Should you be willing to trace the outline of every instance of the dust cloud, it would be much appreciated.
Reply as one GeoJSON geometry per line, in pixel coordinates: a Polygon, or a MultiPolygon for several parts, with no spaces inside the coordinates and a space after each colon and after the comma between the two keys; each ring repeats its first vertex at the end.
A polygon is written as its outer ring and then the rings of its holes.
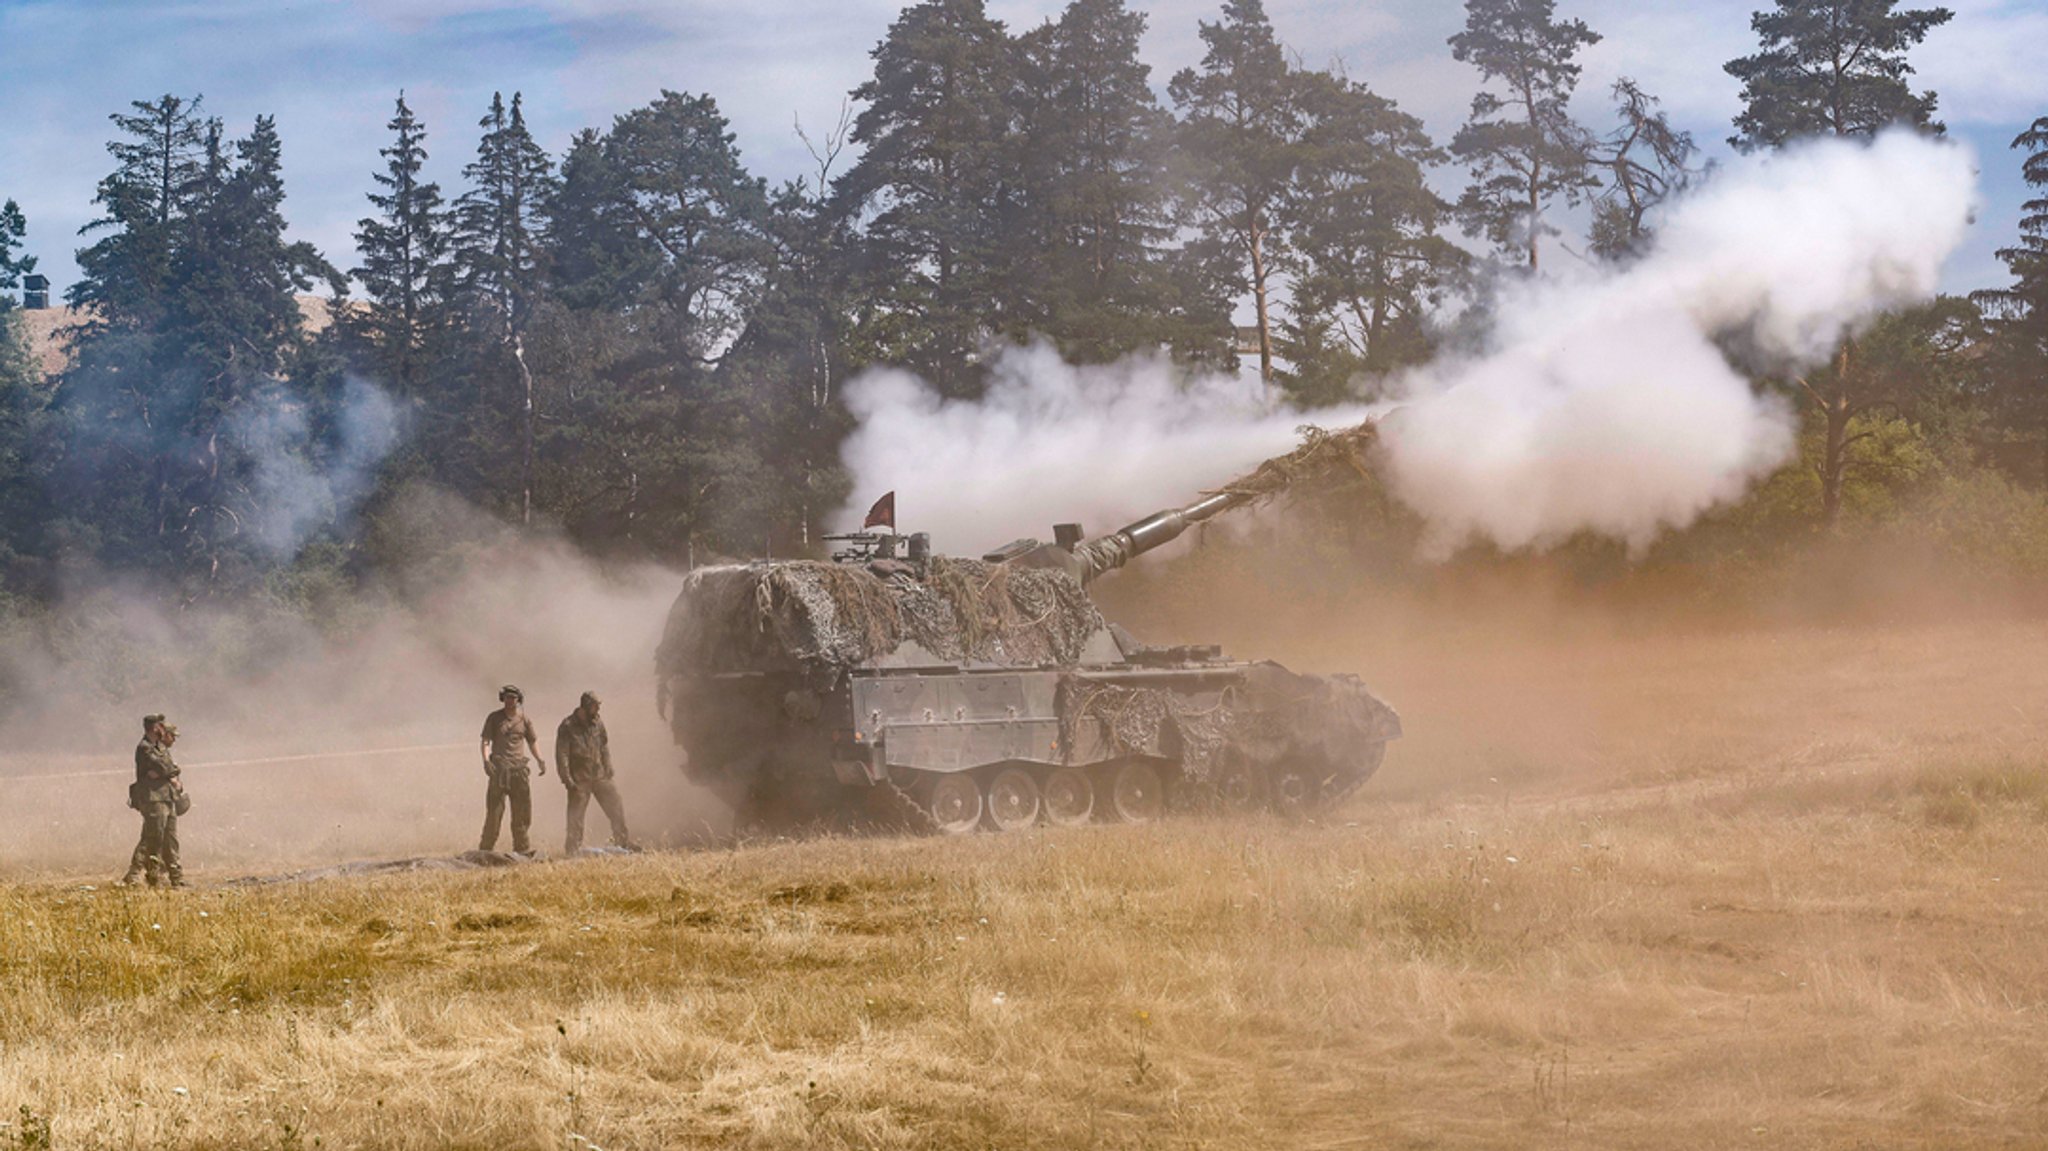
{"type": "MultiPolygon", "coordinates": [[[[81,587],[42,622],[0,637],[0,792],[10,812],[10,834],[0,841],[0,870],[119,871],[136,834],[136,818],[123,805],[142,714],[165,711],[182,729],[176,752],[196,806],[183,825],[187,869],[203,877],[347,859],[453,854],[476,846],[485,780],[476,749],[479,728],[503,683],[521,686],[544,753],[552,755],[554,728],[587,689],[603,696],[622,793],[635,837],[655,841],[699,831],[716,806],[688,785],[654,701],[653,653],[681,574],[649,564],[599,565],[560,541],[522,539],[448,497],[420,492],[408,512],[418,529],[468,541],[429,568],[403,572],[367,595],[350,595],[317,627],[297,613],[256,607],[168,609],[142,589],[107,583],[81,587]]],[[[562,848],[564,798],[552,766],[534,782],[534,844],[552,853],[562,848]]],[[[607,842],[605,819],[593,804],[584,842],[607,842]]]]}

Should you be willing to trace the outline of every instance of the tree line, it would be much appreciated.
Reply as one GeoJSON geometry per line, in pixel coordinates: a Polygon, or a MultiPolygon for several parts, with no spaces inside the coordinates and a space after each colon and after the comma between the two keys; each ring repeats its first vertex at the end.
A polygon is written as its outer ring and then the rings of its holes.
{"type": "MultiPolygon", "coordinates": [[[[1448,141],[1341,67],[1311,67],[1284,47],[1259,0],[1228,0],[1199,30],[1204,56],[1157,87],[1137,52],[1148,18],[1119,0],[1073,0],[1057,18],[1018,32],[989,16],[982,0],[925,0],[900,12],[836,126],[805,137],[815,169],[776,186],[749,171],[714,97],[668,91],[550,154],[529,133],[522,96],[492,97],[456,191],[426,178],[430,131],[398,93],[350,264],[286,239],[281,139],[268,116],[235,137],[194,98],[166,95],[119,112],[68,301],[79,310],[67,368],[49,381],[29,361],[12,308],[26,223],[11,201],[0,215],[0,593],[46,598],[75,564],[158,580],[186,601],[262,588],[310,567],[364,578],[437,541],[401,512],[406,493],[430,486],[505,521],[553,524],[593,552],[662,558],[806,550],[846,492],[836,453],[849,424],[840,389],[869,365],[905,365],[952,397],[975,397],[1001,348],[1043,339],[1080,364],[1160,351],[1188,369],[1235,370],[1247,355],[1268,389],[1305,408],[1363,396],[1486,321],[1486,285],[1566,259],[1626,262],[1652,242],[1659,206],[1702,175],[1698,148],[1634,79],[1613,84],[1602,124],[1575,119],[1581,53],[1601,36],[1547,0],[1470,0],[1448,51],[1480,75],[1468,117],[1448,141]],[[318,287],[331,299],[325,326],[310,325],[298,299],[318,287]],[[1455,198],[1436,191],[1445,170],[1470,177],[1455,198]],[[1242,334],[1231,317],[1242,300],[1255,320],[1242,334]]],[[[1833,525],[1931,475],[1978,467],[2023,491],[2048,483],[2048,116],[2016,140],[2034,198],[2005,260],[2013,284],[1889,317],[1804,378],[1766,381],[1801,404],[1809,439],[1801,464],[1733,518],[1760,532],[1833,525]]],[[[1896,124],[1940,134],[1936,94],[1913,89],[1909,51],[1953,16],[1888,0],[1779,0],[1752,18],[1757,51],[1725,65],[1743,89],[1732,145],[1766,150],[1814,136],[1866,136],[1896,124]]]]}

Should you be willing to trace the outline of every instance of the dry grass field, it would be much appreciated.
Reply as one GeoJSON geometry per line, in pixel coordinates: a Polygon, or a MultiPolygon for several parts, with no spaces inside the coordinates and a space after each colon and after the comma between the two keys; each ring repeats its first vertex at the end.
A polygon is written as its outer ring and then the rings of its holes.
{"type": "MultiPolygon", "coordinates": [[[[1216,618],[1206,636],[1316,670],[1358,666],[1402,710],[1410,732],[1363,795],[1317,824],[1201,819],[959,840],[837,839],[558,862],[512,869],[239,885],[198,812],[185,831],[201,888],[188,894],[110,891],[111,866],[11,862],[0,909],[0,1147],[1657,1148],[2042,1147],[2048,1130],[2048,626],[2001,623],[1818,629],[1646,629],[1562,615],[1533,623],[1386,610],[1346,618],[1216,618]]],[[[1124,604],[1162,633],[1202,603],[1124,604]]],[[[543,844],[558,834],[559,797],[543,789],[543,844]]],[[[329,843],[289,853],[294,862],[357,845],[329,843]]]]}

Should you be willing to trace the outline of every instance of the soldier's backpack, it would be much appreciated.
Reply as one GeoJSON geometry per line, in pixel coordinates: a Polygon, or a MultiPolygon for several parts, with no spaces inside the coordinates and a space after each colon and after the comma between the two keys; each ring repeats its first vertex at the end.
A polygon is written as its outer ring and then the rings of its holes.
{"type": "Polygon", "coordinates": [[[130,784],[128,790],[128,805],[132,810],[140,811],[144,809],[147,784],[141,781],[137,781],[130,784]]]}

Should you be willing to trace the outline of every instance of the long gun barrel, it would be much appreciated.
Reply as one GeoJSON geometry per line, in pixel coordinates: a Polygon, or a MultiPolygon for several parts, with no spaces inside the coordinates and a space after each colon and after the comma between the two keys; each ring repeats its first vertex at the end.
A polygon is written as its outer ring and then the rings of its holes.
{"type": "Polygon", "coordinates": [[[1085,583],[1177,538],[1191,526],[1252,500],[1252,493],[1240,491],[1220,491],[1180,508],[1154,512],[1114,532],[1081,542],[1075,546],[1073,554],[1079,565],[1078,577],[1085,583]]]}
{"type": "Polygon", "coordinates": [[[1229,510],[1271,498],[1301,482],[1336,476],[1370,478],[1363,455],[1377,435],[1375,422],[1370,419],[1358,425],[1332,432],[1310,427],[1303,429],[1304,443],[1291,453],[1270,459],[1224,488],[1184,506],[1155,512],[1111,533],[1083,540],[1078,525],[1056,525],[1055,544],[1045,544],[1035,539],[1020,539],[985,555],[985,560],[1029,567],[1052,567],[1070,572],[1084,584],[1180,536],[1189,527],[1229,510]]]}

